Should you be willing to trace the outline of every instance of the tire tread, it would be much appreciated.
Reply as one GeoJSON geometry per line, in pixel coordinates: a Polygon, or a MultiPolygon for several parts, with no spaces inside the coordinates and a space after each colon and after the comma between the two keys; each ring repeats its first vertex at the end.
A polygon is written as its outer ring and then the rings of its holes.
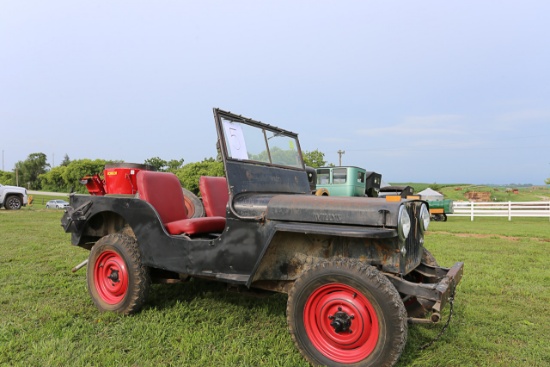
{"type": "Polygon", "coordinates": [[[93,268],[94,264],[91,261],[88,265],[88,290],[94,302],[101,311],[112,311],[126,315],[132,314],[138,312],[143,306],[147,297],[151,282],[148,268],[141,262],[141,254],[135,239],[127,235],[119,233],[110,234],[102,238],[94,245],[90,254],[90,259],[97,259],[96,254],[100,253],[106,245],[115,248],[122,256],[126,263],[128,275],[133,281],[133,287],[129,286],[128,293],[118,308],[113,309],[104,307],[101,301],[96,299],[95,291],[91,289],[93,286],[93,268]]]}
{"type": "MultiPolygon", "coordinates": [[[[314,365],[318,365],[319,362],[311,358],[303,347],[299,334],[292,319],[293,303],[296,302],[297,292],[300,289],[316,274],[330,274],[332,270],[341,271],[349,275],[359,275],[377,289],[378,293],[383,295],[387,300],[386,304],[392,307],[392,313],[396,314],[399,321],[393,325],[393,333],[394,337],[388,354],[385,359],[375,366],[388,367],[394,366],[405,348],[408,330],[407,317],[407,313],[399,294],[391,282],[377,269],[372,265],[361,263],[360,261],[351,259],[339,259],[331,261],[329,260],[318,263],[303,273],[296,281],[288,295],[287,312],[287,320],[289,331],[294,342],[301,353],[308,361],[314,365]]],[[[361,366],[366,365],[363,361],[352,365],[351,366],[361,366]]],[[[334,366],[340,365],[335,362],[334,366]]]]}

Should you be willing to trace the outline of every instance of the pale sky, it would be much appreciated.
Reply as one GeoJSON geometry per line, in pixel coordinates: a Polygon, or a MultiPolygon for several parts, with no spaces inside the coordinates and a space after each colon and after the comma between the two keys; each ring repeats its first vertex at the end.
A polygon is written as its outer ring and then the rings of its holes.
{"type": "Polygon", "coordinates": [[[71,159],[116,159],[138,164],[149,158],[182,159],[189,163],[216,156],[216,136],[212,108],[217,107],[299,133],[303,151],[321,150],[329,163],[339,164],[337,151],[343,149],[342,164],[358,166],[381,173],[386,182],[469,183],[523,183],[542,184],[550,175],[550,1],[280,1],[48,1],[0,0],[0,147],[3,159],[0,169],[11,171],[17,161],[24,160],[32,153],[45,153],[51,165],[59,165],[66,153],[71,159]]]}

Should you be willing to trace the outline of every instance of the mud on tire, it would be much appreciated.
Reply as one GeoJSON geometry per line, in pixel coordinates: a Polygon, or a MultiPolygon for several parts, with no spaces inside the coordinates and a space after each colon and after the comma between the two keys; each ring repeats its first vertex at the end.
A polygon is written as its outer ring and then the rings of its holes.
{"type": "Polygon", "coordinates": [[[145,302],[150,286],[150,277],[148,268],[141,263],[141,256],[136,241],[131,237],[121,234],[110,234],[100,239],[92,248],[87,267],[87,280],[88,290],[95,305],[102,311],[111,311],[123,314],[130,314],[139,311],[145,302]]]}
{"type": "Polygon", "coordinates": [[[287,308],[287,321],[291,335],[297,347],[307,360],[314,365],[340,366],[393,366],[400,356],[406,343],[407,327],[406,311],[398,292],[388,279],[375,268],[357,261],[344,259],[323,262],[304,272],[295,283],[289,294],[287,308]]]}

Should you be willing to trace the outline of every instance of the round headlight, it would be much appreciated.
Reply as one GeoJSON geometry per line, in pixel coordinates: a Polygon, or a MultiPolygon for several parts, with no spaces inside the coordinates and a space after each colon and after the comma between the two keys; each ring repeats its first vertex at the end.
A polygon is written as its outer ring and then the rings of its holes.
{"type": "Polygon", "coordinates": [[[398,223],[398,230],[399,236],[401,240],[405,240],[408,236],[411,228],[411,222],[410,217],[404,205],[402,205],[399,210],[398,223]]]}
{"type": "Polygon", "coordinates": [[[426,204],[422,204],[421,206],[420,213],[420,221],[421,229],[423,232],[427,230],[430,222],[430,214],[428,209],[427,208],[426,204]]]}

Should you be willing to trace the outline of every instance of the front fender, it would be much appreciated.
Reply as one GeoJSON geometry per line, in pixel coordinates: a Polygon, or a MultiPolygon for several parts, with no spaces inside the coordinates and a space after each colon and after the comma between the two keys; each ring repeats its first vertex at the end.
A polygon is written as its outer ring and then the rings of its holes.
{"type": "Polygon", "coordinates": [[[268,222],[267,226],[271,227],[270,232],[247,283],[249,287],[255,282],[260,280],[277,281],[293,281],[312,264],[324,259],[343,257],[355,258],[373,264],[378,264],[390,271],[396,271],[395,264],[395,259],[399,257],[397,250],[397,231],[393,229],[374,228],[355,226],[345,226],[310,223],[268,222]]]}

